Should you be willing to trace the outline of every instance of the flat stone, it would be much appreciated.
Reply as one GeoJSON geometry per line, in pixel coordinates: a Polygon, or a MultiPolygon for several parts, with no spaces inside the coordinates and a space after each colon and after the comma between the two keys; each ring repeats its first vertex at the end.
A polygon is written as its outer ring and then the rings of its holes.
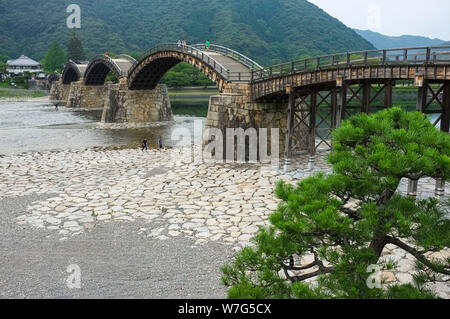
{"type": "Polygon", "coordinates": [[[88,223],[95,222],[95,218],[93,217],[86,217],[79,219],[79,222],[84,223],[88,223]]]}
{"type": "Polygon", "coordinates": [[[97,220],[100,221],[111,220],[112,216],[110,215],[101,215],[97,217],[97,220]]]}
{"type": "Polygon", "coordinates": [[[397,281],[397,280],[393,272],[389,271],[383,271],[381,275],[381,278],[382,282],[388,283],[392,283],[397,281]]]}
{"type": "Polygon", "coordinates": [[[176,237],[180,235],[181,233],[178,231],[169,231],[168,234],[173,237],[176,237]]]}
{"type": "Polygon", "coordinates": [[[78,222],[74,221],[67,221],[69,222],[65,222],[63,226],[65,228],[70,228],[79,226],[78,222]]]}
{"type": "Polygon", "coordinates": [[[210,240],[215,241],[216,241],[223,237],[223,234],[217,234],[213,236],[210,238],[210,240]]]}
{"type": "Polygon", "coordinates": [[[401,284],[413,283],[413,276],[411,274],[407,273],[398,273],[397,272],[396,277],[401,284]]]}
{"type": "Polygon", "coordinates": [[[254,234],[258,232],[258,227],[250,226],[251,227],[247,227],[243,229],[242,228],[242,233],[247,234],[254,234]]]}
{"type": "Polygon", "coordinates": [[[203,239],[208,238],[212,236],[212,234],[208,232],[202,232],[195,235],[198,239],[199,238],[203,239]]]}
{"type": "Polygon", "coordinates": [[[121,216],[113,218],[118,221],[130,221],[130,222],[134,221],[134,218],[133,218],[129,216],[121,216]]]}
{"type": "Polygon", "coordinates": [[[61,222],[61,220],[53,217],[48,217],[46,220],[47,223],[54,225],[59,225],[61,222]]]}
{"type": "Polygon", "coordinates": [[[411,261],[407,259],[403,259],[399,261],[396,270],[403,273],[406,273],[414,269],[415,268],[415,264],[411,261]]]}
{"type": "Polygon", "coordinates": [[[239,236],[238,240],[241,241],[247,242],[253,237],[252,235],[244,234],[240,236],[239,236]]]}

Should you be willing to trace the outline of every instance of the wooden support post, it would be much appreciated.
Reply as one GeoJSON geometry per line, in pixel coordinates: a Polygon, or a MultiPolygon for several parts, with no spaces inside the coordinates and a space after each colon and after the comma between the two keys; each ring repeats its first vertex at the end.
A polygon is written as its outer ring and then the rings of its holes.
{"type": "MultiPolygon", "coordinates": [[[[443,92],[443,96],[441,124],[440,127],[441,131],[448,133],[450,132],[450,82],[445,82],[444,85],[443,92]]],[[[435,192],[438,197],[445,195],[445,180],[441,178],[436,180],[436,188],[435,192]]]]}
{"type": "Polygon", "coordinates": [[[331,111],[331,129],[334,130],[337,126],[336,127],[337,120],[336,122],[337,116],[337,108],[338,110],[337,103],[338,105],[337,96],[337,88],[332,88],[331,91],[331,99],[330,103],[331,111]]]}
{"type": "Polygon", "coordinates": [[[294,122],[295,110],[295,90],[293,90],[289,95],[288,104],[287,127],[286,133],[285,150],[285,163],[284,168],[285,172],[286,172],[290,170],[292,153],[292,134],[294,122]]]}
{"type": "Polygon", "coordinates": [[[314,165],[316,150],[316,127],[317,121],[316,123],[317,103],[317,93],[319,93],[315,90],[312,90],[310,94],[310,121],[309,150],[309,163],[308,165],[310,170],[314,170],[314,165]]]}
{"type": "Polygon", "coordinates": [[[361,112],[363,112],[367,114],[370,113],[370,95],[371,85],[369,82],[365,82],[363,85],[363,103],[361,112]]]}
{"type": "Polygon", "coordinates": [[[336,115],[336,121],[335,119],[336,128],[340,127],[342,121],[345,117],[345,112],[347,101],[347,91],[348,85],[344,82],[342,87],[339,88],[339,96],[337,100],[336,115]]]}
{"type": "Polygon", "coordinates": [[[317,91],[313,90],[310,94],[310,109],[311,107],[310,114],[310,129],[309,152],[311,156],[315,156],[316,144],[315,142],[316,138],[316,123],[317,101],[317,91]]]}
{"type": "Polygon", "coordinates": [[[428,90],[428,82],[427,84],[424,80],[423,86],[419,87],[418,88],[418,94],[417,98],[416,111],[420,112],[424,112],[426,107],[428,90]]]}
{"type": "Polygon", "coordinates": [[[393,83],[392,81],[388,81],[385,85],[384,91],[385,91],[384,99],[384,103],[386,108],[392,108],[392,93],[393,83]]]}
{"type": "Polygon", "coordinates": [[[440,129],[444,132],[450,132],[450,82],[445,82],[444,85],[442,102],[443,100],[442,107],[442,115],[440,129]]]}

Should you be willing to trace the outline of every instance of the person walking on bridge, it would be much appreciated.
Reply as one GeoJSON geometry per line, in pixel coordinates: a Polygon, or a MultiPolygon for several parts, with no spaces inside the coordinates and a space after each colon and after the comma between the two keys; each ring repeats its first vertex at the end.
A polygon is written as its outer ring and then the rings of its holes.
{"type": "Polygon", "coordinates": [[[210,45],[210,41],[208,40],[207,39],[205,43],[206,47],[206,50],[209,51],[210,45]]]}

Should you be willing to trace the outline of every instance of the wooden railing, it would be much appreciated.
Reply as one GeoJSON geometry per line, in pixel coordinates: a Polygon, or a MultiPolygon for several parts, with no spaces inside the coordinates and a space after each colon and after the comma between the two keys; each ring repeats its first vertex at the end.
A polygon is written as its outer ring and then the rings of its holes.
{"type": "Polygon", "coordinates": [[[258,70],[251,71],[251,82],[255,82],[297,73],[315,71],[329,69],[344,68],[358,66],[373,66],[404,65],[429,65],[450,64],[450,46],[441,46],[437,47],[420,47],[393,49],[377,50],[359,51],[336,54],[303,59],[275,65],[258,70]]]}
{"type": "MultiPolygon", "coordinates": [[[[244,55],[236,51],[229,48],[213,44],[209,46],[209,51],[219,53],[223,55],[231,58],[241,63],[246,66],[251,70],[260,70],[264,68],[251,59],[244,55]]],[[[203,51],[207,50],[206,49],[206,44],[196,44],[192,46],[203,51]]]]}

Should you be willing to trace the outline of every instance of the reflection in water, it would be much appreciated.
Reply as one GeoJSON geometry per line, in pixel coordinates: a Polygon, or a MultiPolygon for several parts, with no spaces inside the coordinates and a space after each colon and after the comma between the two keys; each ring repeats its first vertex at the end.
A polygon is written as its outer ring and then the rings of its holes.
{"type": "Polygon", "coordinates": [[[200,101],[198,102],[171,102],[172,109],[173,113],[175,116],[180,115],[182,116],[187,115],[206,118],[207,117],[209,101],[200,101]]]}
{"type": "MultiPolygon", "coordinates": [[[[174,129],[181,128],[186,128],[193,134],[195,120],[201,120],[204,125],[205,118],[190,116],[175,116],[175,123],[169,124],[156,128],[152,127],[136,129],[97,129],[97,123],[101,118],[102,110],[82,111],[74,111],[61,108],[57,112],[52,104],[44,103],[22,102],[0,102],[0,154],[6,155],[32,151],[63,150],[83,149],[93,147],[109,147],[113,146],[122,147],[134,147],[139,148],[143,139],[147,137],[150,147],[156,148],[158,137],[162,136],[164,145],[170,147],[175,145],[176,141],[171,141],[171,135],[174,129]]],[[[195,110],[195,106],[188,106],[187,109],[195,110]]],[[[183,113],[182,105],[178,114],[183,113]]]]}

